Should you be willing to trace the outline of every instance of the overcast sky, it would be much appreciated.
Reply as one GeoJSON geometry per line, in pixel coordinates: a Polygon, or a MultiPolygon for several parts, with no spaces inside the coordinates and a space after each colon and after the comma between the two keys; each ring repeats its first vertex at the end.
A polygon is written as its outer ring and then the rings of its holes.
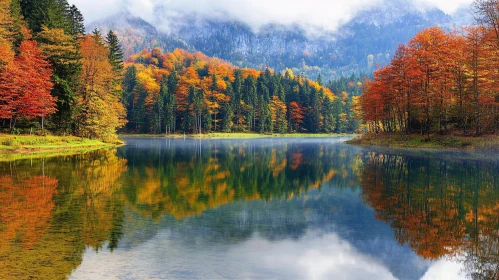
{"type": "MultiPolygon", "coordinates": [[[[259,0],[69,0],[69,2],[78,6],[83,13],[87,24],[110,15],[115,14],[125,9],[138,16],[156,25],[162,24],[167,25],[165,18],[173,18],[180,13],[196,13],[200,15],[213,17],[220,16],[240,20],[255,28],[270,23],[290,24],[295,23],[310,27],[317,27],[327,30],[335,31],[341,24],[347,22],[359,12],[391,0],[259,0]]],[[[437,7],[449,14],[454,13],[458,8],[469,5],[473,0],[415,0],[418,7],[437,7]]]]}

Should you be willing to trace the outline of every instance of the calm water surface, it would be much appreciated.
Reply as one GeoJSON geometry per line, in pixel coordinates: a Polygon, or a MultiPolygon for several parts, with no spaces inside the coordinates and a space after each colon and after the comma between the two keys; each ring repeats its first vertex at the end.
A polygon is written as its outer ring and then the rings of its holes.
{"type": "Polygon", "coordinates": [[[0,279],[325,279],[497,279],[499,270],[499,160],[465,160],[459,155],[443,157],[437,154],[398,155],[391,152],[359,148],[341,143],[342,138],[232,140],[154,139],[129,138],[125,147],[74,156],[0,163],[0,279]]]}

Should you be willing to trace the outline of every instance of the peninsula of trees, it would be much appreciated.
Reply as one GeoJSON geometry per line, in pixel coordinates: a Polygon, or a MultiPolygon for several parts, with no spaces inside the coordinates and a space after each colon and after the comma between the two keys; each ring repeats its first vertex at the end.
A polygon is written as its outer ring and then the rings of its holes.
{"type": "Polygon", "coordinates": [[[474,4],[479,24],[473,27],[465,27],[449,33],[438,27],[430,28],[422,31],[409,41],[408,45],[401,45],[389,65],[378,70],[374,75],[374,81],[365,81],[360,105],[362,116],[370,131],[375,133],[388,132],[420,133],[428,139],[435,134],[443,135],[454,134],[480,136],[486,134],[496,134],[499,130],[499,76],[498,68],[499,46],[499,4],[495,1],[481,1],[474,4]]]}

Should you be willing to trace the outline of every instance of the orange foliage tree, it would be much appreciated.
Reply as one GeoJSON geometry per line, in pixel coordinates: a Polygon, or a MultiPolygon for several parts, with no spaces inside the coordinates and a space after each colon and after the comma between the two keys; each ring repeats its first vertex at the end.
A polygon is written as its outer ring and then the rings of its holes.
{"type": "Polygon", "coordinates": [[[473,129],[476,135],[496,132],[499,127],[498,96],[493,89],[497,87],[499,76],[497,70],[497,59],[491,59],[497,55],[497,51],[489,42],[494,33],[489,29],[480,26],[471,28],[465,28],[459,33],[448,33],[437,27],[425,29],[412,38],[407,46],[400,46],[390,64],[376,71],[373,81],[364,84],[363,96],[360,101],[362,116],[372,132],[393,132],[402,131],[409,133],[417,131],[429,137],[431,132],[445,133],[454,128],[460,128],[463,134],[467,134],[473,129]]]}
{"type": "Polygon", "coordinates": [[[98,38],[88,35],[79,40],[83,71],[80,78],[81,86],[78,97],[79,111],[78,118],[78,131],[81,136],[106,140],[112,140],[116,138],[116,130],[126,123],[125,117],[126,113],[124,106],[120,101],[121,96],[117,96],[116,91],[113,90],[113,84],[114,75],[111,64],[108,58],[108,51],[104,46],[100,44],[98,38]]]}

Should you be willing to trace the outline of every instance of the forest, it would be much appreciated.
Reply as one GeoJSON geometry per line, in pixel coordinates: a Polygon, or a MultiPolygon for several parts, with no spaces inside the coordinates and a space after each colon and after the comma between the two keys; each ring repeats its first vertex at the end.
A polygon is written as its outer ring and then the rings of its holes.
{"type": "Polygon", "coordinates": [[[302,74],[296,75],[289,69],[279,73],[269,69],[258,70],[238,67],[219,59],[178,49],[166,54],[160,49],[145,50],[125,59],[122,45],[112,30],[105,36],[96,29],[89,34],[85,34],[84,19],[77,7],[69,5],[66,0],[21,1],[17,0],[2,0],[0,24],[0,130],[14,134],[43,134],[72,135],[106,141],[117,140],[117,133],[148,133],[152,134],[234,132],[279,133],[303,132],[312,133],[342,133],[358,131],[361,127],[358,112],[351,109],[353,104],[358,103],[361,85],[357,78],[343,79],[343,90],[335,95],[331,89],[338,86],[338,82],[325,86],[320,75],[315,82],[307,78],[302,74]]]}
{"type": "Polygon", "coordinates": [[[145,50],[126,58],[120,41],[112,30],[104,36],[96,29],[86,35],[83,16],[76,6],[68,4],[67,0],[1,0],[0,8],[0,130],[14,134],[28,133],[70,135],[113,142],[117,137],[117,133],[188,134],[219,132],[292,133],[294,132],[313,133],[391,132],[418,133],[422,135],[458,133],[464,135],[496,134],[499,129],[499,95],[495,89],[498,85],[499,75],[497,71],[499,44],[498,9],[493,1],[477,1],[474,6],[479,24],[449,32],[439,27],[428,28],[420,32],[406,44],[399,47],[390,64],[377,70],[372,79],[353,76],[324,83],[320,75],[315,81],[307,78],[303,73],[295,74],[290,68],[278,73],[271,68],[254,69],[237,67],[223,60],[179,49],[166,53],[160,48],[145,50]]]}
{"type": "Polygon", "coordinates": [[[15,134],[37,132],[45,135],[48,131],[63,135],[71,134],[83,137],[112,141],[117,138],[116,131],[126,123],[126,113],[121,101],[121,86],[123,66],[123,57],[118,39],[111,30],[105,38],[97,29],[91,34],[85,35],[84,19],[77,7],[69,5],[66,0],[44,0],[38,1],[20,0],[0,0],[0,129],[15,134]]]}
{"type": "Polygon", "coordinates": [[[429,138],[432,133],[444,134],[457,133],[464,135],[496,134],[499,129],[499,94],[497,90],[499,79],[498,65],[499,39],[499,29],[497,25],[499,6],[493,1],[477,1],[474,6],[479,24],[472,27],[464,27],[454,31],[448,32],[438,27],[429,28],[420,32],[406,44],[399,47],[390,64],[376,71],[372,81],[365,81],[360,104],[363,118],[370,132],[390,132],[419,133],[429,138]]]}
{"type": "Polygon", "coordinates": [[[156,48],[151,51],[145,50],[130,57],[125,63],[126,68],[123,86],[123,102],[127,109],[127,125],[125,131],[139,133],[167,133],[249,132],[266,133],[308,132],[313,133],[339,133],[352,132],[359,129],[356,113],[349,108],[360,99],[354,94],[360,85],[350,81],[342,80],[346,85],[341,93],[336,96],[330,88],[339,87],[338,83],[330,83],[329,88],[324,85],[321,76],[315,82],[301,75],[296,75],[289,69],[279,74],[268,68],[262,71],[246,68],[239,68],[217,58],[211,58],[199,53],[190,53],[184,50],[177,49],[170,53],[163,54],[162,49],[156,48]]]}

